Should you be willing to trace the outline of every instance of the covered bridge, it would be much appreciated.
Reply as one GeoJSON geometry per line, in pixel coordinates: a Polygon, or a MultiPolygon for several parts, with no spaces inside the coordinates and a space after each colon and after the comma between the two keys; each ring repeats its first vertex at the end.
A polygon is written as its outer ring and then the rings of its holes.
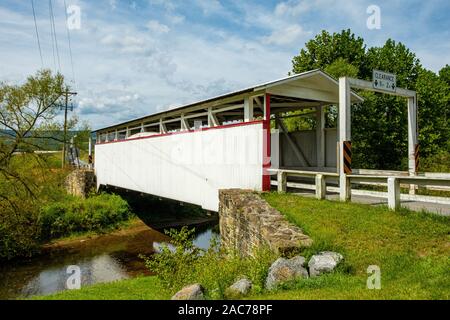
{"type": "MultiPolygon", "coordinates": [[[[218,190],[232,188],[260,190],[269,190],[271,185],[271,168],[291,168],[323,172],[339,172],[339,139],[336,128],[325,128],[324,107],[339,104],[339,82],[319,69],[265,83],[212,98],[96,130],[97,138],[95,149],[95,168],[98,186],[109,185],[198,205],[209,210],[218,211],[218,190]],[[315,130],[288,133],[283,122],[286,112],[309,109],[303,116],[316,118],[315,130]]],[[[349,97],[352,104],[362,101],[359,96],[352,92],[349,97]]]]}

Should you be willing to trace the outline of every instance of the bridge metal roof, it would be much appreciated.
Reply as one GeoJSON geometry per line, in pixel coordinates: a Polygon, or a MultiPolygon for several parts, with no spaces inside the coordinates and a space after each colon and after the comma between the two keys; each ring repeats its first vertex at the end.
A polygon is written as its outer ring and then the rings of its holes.
{"type": "MultiPolygon", "coordinates": [[[[324,90],[332,90],[338,93],[339,82],[331,76],[319,69],[313,70],[267,82],[235,91],[213,97],[166,110],[127,121],[96,129],[92,132],[106,131],[110,129],[123,126],[152,118],[162,117],[168,114],[181,113],[186,109],[198,106],[200,108],[206,104],[212,103],[216,101],[254,92],[258,92],[270,89],[279,88],[286,86],[292,86],[297,80],[305,80],[309,78],[313,79],[313,76],[320,77],[321,81],[315,81],[316,85],[320,84],[324,86],[324,90]]],[[[353,102],[362,102],[364,99],[352,91],[351,98],[353,102]]]]}

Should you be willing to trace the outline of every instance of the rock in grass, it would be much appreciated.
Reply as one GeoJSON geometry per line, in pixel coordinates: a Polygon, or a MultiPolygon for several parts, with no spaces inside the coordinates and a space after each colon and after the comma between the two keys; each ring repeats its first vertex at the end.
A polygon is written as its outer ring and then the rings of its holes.
{"type": "Polygon", "coordinates": [[[308,278],[308,273],[304,266],[305,262],[305,258],[301,256],[297,256],[290,259],[282,258],[277,259],[270,267],[266,281],[266,289],[271,290],[276,288],[280,284],[284,282],[293,280],[297,278],[308,278]]]}
{"type": "Polygon", "coordinates": [[[251,281],[246,278],[242,278],[226,289],[224,295],[229,299],[234,299],[242,297],[247,295],[250,291],[252,287],[252,285],[251,281]]]}
{"type": "Polygon", "coordinates": [[[171,300],[204,300],[204,298],[203,287],[199,284],[192,284],[194,285],[190,285],[183,288],[174,295],[172,296],[171,300]]]}
{"type": "Polygon", "coordinates": [[[333,271],[339,263],[343,260],[343,256],[339,253],[328,251],[324,251],[312,256],[308,264],[310,276],[315,277],[319,275],[333,271]]]}

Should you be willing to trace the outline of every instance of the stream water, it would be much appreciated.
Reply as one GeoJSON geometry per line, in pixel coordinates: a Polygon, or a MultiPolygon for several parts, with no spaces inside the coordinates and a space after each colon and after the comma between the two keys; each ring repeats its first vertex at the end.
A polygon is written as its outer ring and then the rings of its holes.
{"type": "MultiPolygon", "coordinates": [[[[145,268],[143,261],[138,255],[142,254],[149,255],[158,250],[162,243],[167,243],[171,240],[164,234],[149,227],[142,222],[131,228],[113,233],[84,240],[68,240],[45,248],[42,254],[29,260],[20,261],[0,266],[0,299],[11,299],[24,298],[36,295],[45,295],[65,290],[67,280],[71,273],[68,273],[68,267],[74,265],[79,267],[81,271],[81,286],[107,282],[135,277],[139,275],[152,275],[151,271],[145,268]]],[[[218,234],[217,224],[215,223],[196,227],[195,245],[204,249],[208,247],[212,236],[218,234]]]]}

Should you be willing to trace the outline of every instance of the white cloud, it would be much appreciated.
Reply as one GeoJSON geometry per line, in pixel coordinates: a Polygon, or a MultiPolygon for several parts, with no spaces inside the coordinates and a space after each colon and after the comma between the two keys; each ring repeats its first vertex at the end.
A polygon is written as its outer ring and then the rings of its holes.
{"type": "Polygon", "coordinates": [[[195,4],[201,8],[203,12],[203,14],[208,15],[213,14],[224,13],[226,10],[218,0],[195,0],[195,4]]]}
{"type": "MultiPolygon", "coordinates": [[[[299,46],[299,40],[304,39],[312,33],[310,32],[304,31],[302,27],[298,24],[294,24],[281,29],[274,30],[269,36],[263,37],[263,42],[267,44],[284,45],[290,45],[299,46]]],[[[300,45],[302,45],[301,41],[300,45]]]]}
{"type": "MultiPolygon", "coordinates": [[[[239,26],[238,30],[218,26],[213,23],[202,24],[201,19],[192,19],[188,12],[181,9],[184,3],[158,0],[149,0],[153,6],[144,19],[133,11],[127,16],[126,11],[104,12],[93,2],[79,2],[83,13],[82,29],[71,32],[77,85],[79,109],[83,119],[89,119],[95,129],[104,126],[216,95],[283,76],[290,70],[292,58],[309,38],[323,27],[332,26],[331,32],[341,30],[342,26],[327,18],[333,16],[345,16],[347,1],[319,0],[313,3],[308,0],[309,10],[305,1],[285,1],[277,6],[265,7],[258,3],[236,2],[237,13],[232,19],[229,12],[222,5],[194,0],[197,9],[205,5],[200,14],[217,15],[217,19],[221,19],[239,26]],[[327,19],[311,25],[305,18],[311,11],[318,12],[327,19]],[[331,5],[327,10],[325,4],[331,5]]],[[[1,80],[19,82],[41,66],[35,37],[33,19],[26,13],[7,9],[2,5],[0,11],[0,66],[1,80]]],[[[422,49],[417,53],[426,66],[438,69],[449,62],[448,47],[436,44],[439,38],[428,37],[429,41],[424,46],[418,41],[406,44],[413,49],[422,49]]],[[[42,30],[41,37],[45,66],[53,66],[52,47],[48,29],[48,9],[43,3],[38,10],[38,27],[42,30]]],[[[70,65],[63,19],[56,20],[63,71],[70,78],[70,65]]],[[[352,29],[358,18],[365,25],[365,7],[359,18],[356,14],[358,10],[352,9],[351,17],[344,22],[352,29]]],[[[386,34],[380,33],[380,42],[385,41],[386,34]]],[[[54,12],[63,12],[59,3],[54,12]]],[[[368,35],[359,33],[367,40],[368,35]]]]}
{"type": "Polygon", "coordinates": [[[274,12],[276,16],[283,16],[288,15],[293,16],[297,16],[309,10],[314,3],[315,2],[309,1],[294,1],[290,0],[286,2],[282,2],[276,5],[275,10],[274,12]]]}
{"type": "Polygon", "coordinates": [[[109,4],[112,10],[115,10],[117,8],[117,4],[116,0],[109,0],[109,4]]]}
{"type": "Polygon", "coordinates": [[[147,25],[146,25],[149,30],[156,33],[166,33],[170,31],[170,28],[166,25],[160,23],[159,21],[155,20],[151,20],[149,21],[148,21],[147,25]]]}
{"type": "Polygon", "coordinates": [[[185,21],[185,17],[182,15],[176,14],[172,14],[174,15],[167,15],[167,19],[174,25],[183,23],[185,21]]]}

